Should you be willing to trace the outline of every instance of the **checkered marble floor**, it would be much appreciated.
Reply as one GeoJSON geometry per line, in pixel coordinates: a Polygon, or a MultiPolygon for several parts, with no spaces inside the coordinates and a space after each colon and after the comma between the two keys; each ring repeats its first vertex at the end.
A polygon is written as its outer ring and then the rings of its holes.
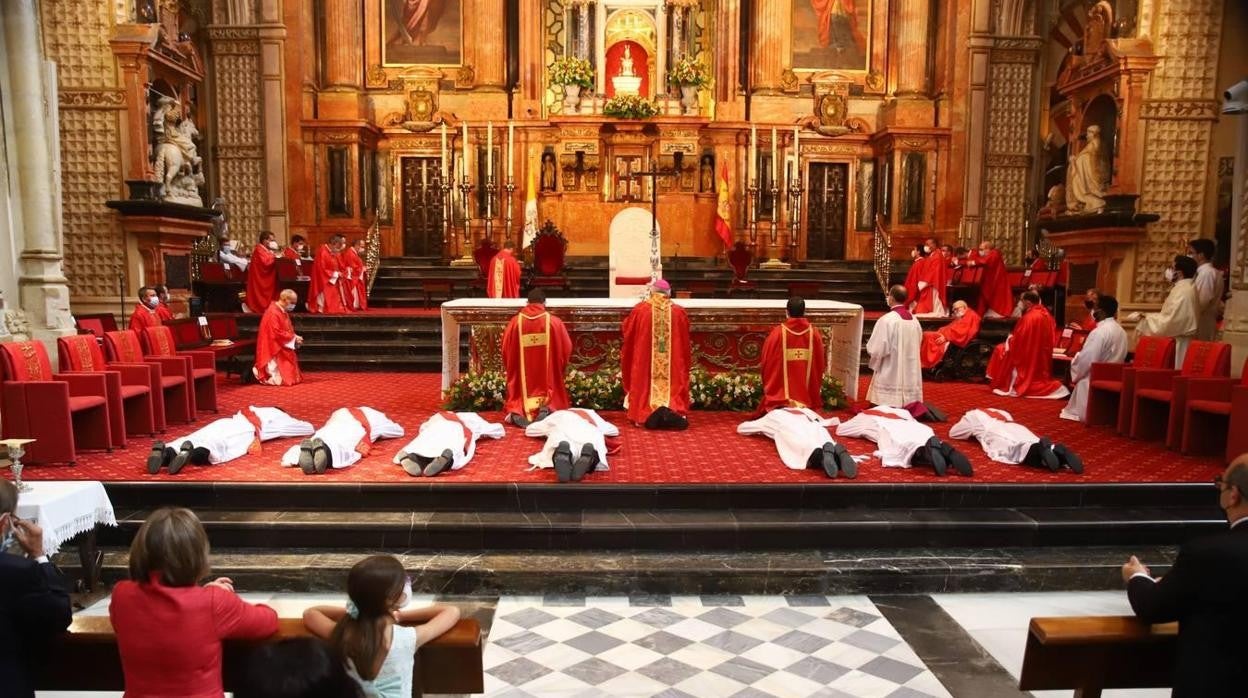
{"type": "Polygon", "coordinates": [[[499,600],[485,650],[486,695],[510,698],[576,696],[742,697],[747,698],[814,696],[868,698],[948,697],[948,693],[866,596],[706,596],[552,597],[502,596],[499,600]]]}

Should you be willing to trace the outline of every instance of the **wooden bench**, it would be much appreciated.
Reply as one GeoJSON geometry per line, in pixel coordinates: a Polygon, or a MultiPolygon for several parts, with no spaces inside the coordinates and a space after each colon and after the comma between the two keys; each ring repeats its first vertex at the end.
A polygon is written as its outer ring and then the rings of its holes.
{"type": "MultiPolygon", "coordinates": [[[[82,691],[121,691],[124,687],[124,677],[113,629],[109,617],[80,617],[75,618],[67,632],[59,638],[47,656],[56,658],[35,668],[34,683],[36,690],[82,691]]],[[[451,630],[427,644],[418,652],[414,681],[415,693],[482,693],[484,689],[482,656],[483,644],[479,623],[473,618],[463,618],[451,630]]],[[[247,655],[259,643],[310,635],[300,619],[279,619],[279,631],[264,641],[225,641],[224,646],[223,671],[224,688],[226,692],[238,689],[247,655]]]]}
{"type": "Polygon", "coordinates": [[[1075,689],[1075,698],[1098,698],[1104,689],[1162,688],[1171,686],[1177,646],[1178,623],[1151,626],[1131,616],[1035,618],[1031,620],[1019,686],[1022,691],[1075,689]]]}

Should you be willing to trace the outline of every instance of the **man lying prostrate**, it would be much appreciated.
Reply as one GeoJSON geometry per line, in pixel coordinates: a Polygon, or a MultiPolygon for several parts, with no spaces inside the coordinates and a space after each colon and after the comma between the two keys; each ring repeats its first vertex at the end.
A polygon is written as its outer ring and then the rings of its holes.
{"type": "Polygon", "coordinates": [[[186,464],[203,465],[224,463],[246,455],[260,453],[261,442],[284,437],[307,437],[315,431],[311,423],[295,419],[278,408],[250,406],[227,418],[221,418],[188,435],[166,441],[154,441],[147,463],[148,473],[156,475],[162,467],[167,467],[169,475],[176,475],[186,464]],[[177,451],[165,443],[179,445],[177,451]]]}
{"type": "Polygon", "coordinates": [[[825,419],[815,412],[807,408],[777,408],[757,419],[741,423],[736,430],[741,435],[761,434],[773,439],[780,458],[786,467],[796,470],[811,468],[822,468],[829,478],[836,478],[839,472],[852,480],[857,474],[857,463],[844,446],[835,442],[826,427],[838,425],[840,420],[833,418],[825,419]]]}
{"type": "Polygon", "coordinates": [[[503,439],[505,432],[503,425],[490,423],[475,413],[438,411],[420,425],[417,437],[399,450],[394,457],[393,462],[402,466],[407,473],[414,477],[437,475],[447,469],[457,470],[465,466],[474,456],[477,442],[483,435],[495,439],[503,439]]]}
{"type": "Polygon", "coordinates": [[[587,473],[597,469],[608,470],[606,437],[615,437],[619,435],[618,428],[605,420],[592,409],[572,408],[552,412],[543,420],[529,424],[525,429],[525,435],[532,437],[547,437],[541,451],[529,457],[528,462],[535,468],[555,468],[559,482],[580,481],[587,473]]]}
{"type": "Polygon", "coordinates": [[[938,476],[944,476],[950,464],[962,476],[971,476],[973,472],[968,458],[950,445],[937,438],[931,427],[917,421],[908,410],[880,405],[864,411],[838,426],[836,432],[838,436],[865,438],[876,443],[878,448],[874,455],[880,458],[884,467],[910,467],[914,464],[931,465],[938,476]]]}
{"type": "Polygon", "coordinates": [[[298,465],[305,474],[324,474],[328,468],[345,468],[357,462],[371,451],[371,444],[382,438],[396,438],[404,435],[403,427],[390,420],[383,412],[363,406],[356,408],[340,408],[334,411],[324,425],[310,438],[291,448],[282,456],[281,465],[289,467],[298,465]]]}
{"type": "Polygon", "coordinates": [[[1024,464],[1036,467],[1045,467],[1054,473],[1065,467],[1077,474],[1083,474],[1083,465],[1081,459],[1062,443],[1054,444],[1048,439],[1039,437],[1026,427],[1014,421],[1012,415],[1004,410],[988,408],[970,410],[950,429],[950,437],[960,439],[977,439],[984,451],[992,461],[1011,464],[1024,464]]]}

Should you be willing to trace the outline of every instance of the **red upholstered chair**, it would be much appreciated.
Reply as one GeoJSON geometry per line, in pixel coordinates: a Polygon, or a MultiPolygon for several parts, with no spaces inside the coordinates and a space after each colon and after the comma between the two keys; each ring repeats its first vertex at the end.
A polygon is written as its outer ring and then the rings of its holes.
{"type": "Polygon", "coordinates": [[[568,244],[567,240],[551,221],[547,221],[534,238],[532,245],[534,260],[530,285],[536,287],[557,287],[569,291],[569,283],[565,270],[566,251],[568,244]]]}
{"type": "Polygon", "coordinates": [[[182,357],[165,358],[144,356],[137,334],[130,330],[105,333],[105,351],[110,361],[129,363],[144,363],[153,367],[152,380],[153,405],[158,429],[163,432],[169,422],[191,423],[195,418],[193,386],[186,378],[186,359],[182,357]]]}
{"type": "Polygon", "coordinates": [[[148,358],[182,358],[186,360],[188,384],[194,385],[194,392],[192,396],[192,409],[217,412],[217,374],[215,364],[215,354],[210,350],[178,350],[172,331],[167,326],[146,327],[143,338],[148,358]]]}
{"type": "Polygon", "coordinates": [[[113,446],[125,448],[127,435],[153,434],[157,431],[152,397],[151,380],[152,366],[145,364],[106,363],[98,338],[91,335],[73,335],[57,339],[59,365],[62,373],[98,373],[106,377],[113,446]]]}
{"type": "Polygon", "coordinates": [[[954,270],[948,285],[947,299],[950,306],[957,300],[962,300],[974,307],[978,301],[982,280],[985,270],[984,266],[963,266],[954,270]]]}
{"type": "Polygon", "coordinates": [[[1064,328],[1059,331],[1059,337],[1052,356],[1053,375],[1062,377],[1062,381],[1068,381],[1070,374],[1070,367],[1074,357],[1081,351],[1089,335],[1087,330],[1064,328]]]}
{"type": "Polygon", "coordinates": [[[1189,345],[1180,371],[1164,368],[1136,369],[1134,401],[1130,432],[1131,438],[1153,439],[1162,436],[1167,447],[1178,448],[1182,434],[1182,418],[1185,414],[1188,382],[1193,378],[1229,377],[1231,348],[1229,344],[1218,342],[1192,341],[1189,345]]]}
{"type": "Polygon", "coordinates": [[[105,332],[119,330],[115,317],[110,313],[102,313],[98,314],[90,314],[74,315],[76,324],[80,333],[84,333],[93,334],[101,340],[105,332]]]}
{"type": "Polygon", "coordinates": [[[1184,412],[1180,449],[1183,454],[1211,455],[1221,452],[1225,443],[1226,458],[1228,462],[1239,455],[1248,451],[1248,428],[1229,429],[1231,424],[1241,427],[1248,424],[1248,361],[1246,359],[1240,379],[1222,378],[1192,378],[1187,380],[1186,401],[1184,412]]]}
{"type": "Polygon", "coordinates": [[[77,448],[111,450],[113,446],[105,376],[97,373],[54,374],[45,348],[40,342],[13,342],[0,345],[0,438],[31,438],[37,441],[27,446],[25,459],[31,463],[64,462],[75,463],[77,448]]]}
{"type": "Polygon", "coordinates": [[[1175,342],[1173,338],[1149,336],[1139,339],[1132,364],[1110,363],[1095,363],[1090,367],[1088,401],[1084,421],[1088,426],[1111,425],[1121,434],[1126,434],[1130,427],[1134,402],[1135,380],[1134,373],[1137,368],[1154,369],[1166,368],[1173,365],[1175,353],[1175,342]]]}
{"type": "Polygon", "coordinates": [[[754,257],[753,253],[744,242],[737,241],[728,255],[728,261],[733,273],[733,277],[730,283],[729,294],[740,292],[753,292],[755,288],[754,283],[747,278],[754,257]]]}

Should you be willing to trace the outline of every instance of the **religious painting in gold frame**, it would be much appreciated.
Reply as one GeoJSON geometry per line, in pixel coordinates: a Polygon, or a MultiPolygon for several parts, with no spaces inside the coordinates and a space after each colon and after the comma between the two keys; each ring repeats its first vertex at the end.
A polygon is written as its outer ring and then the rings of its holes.
{"type": "Polygon", "coordinates": [[[795,73],[818,73],[824,71],[852,74],[854,83],[862,84],[867,92],[880,92],[885,88],[880,66],[884,65],[884,52],[888,41],[882,30],[887,26],[888,2],[881,0],[791,0],[790,47],[790,65],[795,73]]]}
{"type": "Polygon", "coordinates": [[[380,6],[382,66],[431,65],[453,66],[462,64],[463,50],[463,0],[379,0],[380,6]]]}

